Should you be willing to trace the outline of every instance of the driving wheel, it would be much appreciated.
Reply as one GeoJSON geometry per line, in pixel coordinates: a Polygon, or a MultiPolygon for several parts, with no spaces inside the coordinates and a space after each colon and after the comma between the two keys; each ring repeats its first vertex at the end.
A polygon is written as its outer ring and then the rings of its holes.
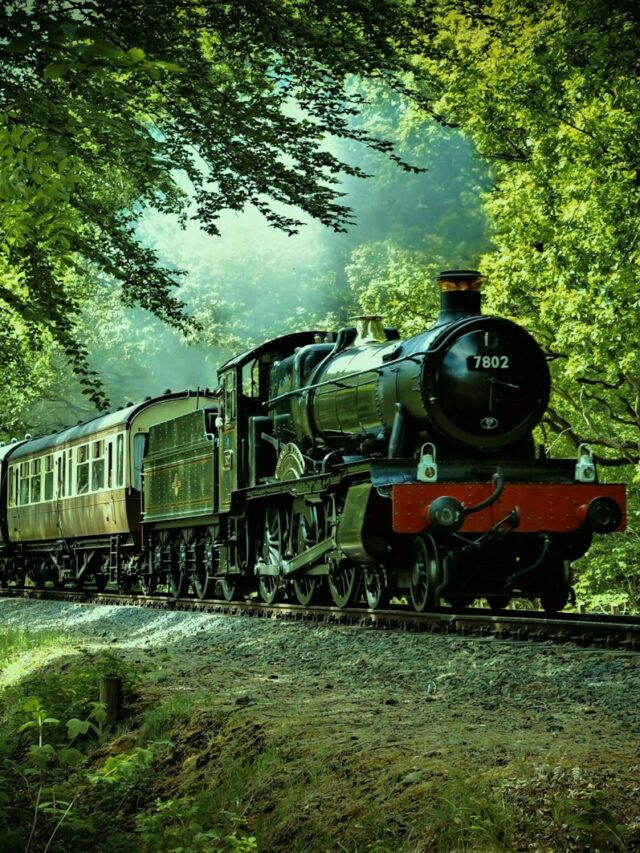
{"type": "MultiPolygon", "coordinates": [[[[261,548],[262,562],[268,566],[280,568],[284,548],[283,525],[282,514],[278,506],[268,506],[265,515],[261,548]]],[[[263,601],[268,604],[274,603],[280,595],[280,575],[259,575],[259,592],[263,601]]]]}

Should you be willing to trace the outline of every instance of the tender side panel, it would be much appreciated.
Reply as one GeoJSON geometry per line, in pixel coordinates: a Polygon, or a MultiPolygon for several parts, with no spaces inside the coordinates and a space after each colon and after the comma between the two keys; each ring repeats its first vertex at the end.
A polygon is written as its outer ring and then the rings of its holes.
{"type": "Polygon", "coordinates": [[[207,412],[200,410],[151,427],[149,435],[149,449],[145,459],[143,484],[144,494],[144,522],[150,522],[211,514],[214,510],[214,452],[212,438],[206,431],[207,412]]]}
{"type": "MultiPolygon", "coordinates": [[[[622,520],[617,530],[624,530],[626,525],[626,490],[623,484],[545,484],[511,483],[506,485],[499,499],[492,505],[466,517],[460,529],[461,533],[484,533],[515,508],[519,508],[520,522],[514,532],[527,533],[545,531],[553,533],[567,533],[577,530],[583,522],[585,508],[596,498],[607,497],[616,501],[622,511],[622,520]]],[[[455,498],[466,506],[478,504],[490,497],[494,490],[492,484],[431,483],[412,484],[397,484],[392,487],[393,519],[393,528],[396,533],[418,533],[427,530],[429,525],[428,514],[431,503],[437,498],[444,496],[455,498]]]]}

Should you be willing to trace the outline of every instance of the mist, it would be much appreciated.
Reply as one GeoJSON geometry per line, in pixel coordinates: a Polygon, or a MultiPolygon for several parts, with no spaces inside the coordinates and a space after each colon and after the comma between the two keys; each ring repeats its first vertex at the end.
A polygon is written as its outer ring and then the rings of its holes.
{"type": "MultiPolygon", "coordinates": [[[[171,390],[216,388],[216,367],[227,358],[280,333],[305,328],[337,328],[361,310],[358,289],[372,270],[353,263],[353,259],[371,258],[376,276],[385,278],[384,257],[406,253],[407,263],[419,278],[421,266],[438,257],[448,268],[473,264],[488,247],[488,230],[481,208],[481,195],[490,186],[486,168],[478,162],[471,145],[454,132],[432,127],[405,135],[398,142],[398,152],[411,164],[426,170],[418,174],[406,172],[383,156],[352,144],[331,142],[335,153],[372,175],[367,179],[349,178],[342,183],[343,203],[352,208],[354,224],[347,233],[335,233],[308,218],[297,234],[289,236],[270,227],[256,209],[222,213],[219,222],[221,237],[209,236],[191,219],[183,231],[175,217],[147,211],[139,227],[140,241],[156,250],[163,265],[186,272],[176,293],[203,328],[188,337],[176,332],[141,309],[122,309],[107,282],[84,319],[88,346],[114,407],[171,390]]],[[[399,125],[398,104],[387,104],[375,117],[387,134],[399,125]]]]}

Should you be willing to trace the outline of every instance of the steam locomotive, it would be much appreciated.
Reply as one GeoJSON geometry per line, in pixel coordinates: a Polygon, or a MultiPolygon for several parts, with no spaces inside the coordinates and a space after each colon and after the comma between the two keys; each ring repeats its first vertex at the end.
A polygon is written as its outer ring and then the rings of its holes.
{"type": "Polygon", "coordinates": [[[553,459],[536,452],[532,432],[546,409],[550,391],[550,371],[540,347],[524,329],[507,319],[481,315],[480,273],[466,270],[440,273],[441,309],[434,327],[406,340],[376,317],[361,317],[336,333],[318,330],[284,334],[234,358],[219,367],[217,391],[169,393],[51,435],[0,446],[0,581],[7,583],[80,587],[87,582],[102,590],[110,583],[123,592],[138,586],[148,594],[165,585],[176,598],[192,589],[199,598],[222,596],[228,600],[257,593],[268,604],[285,594],[305,605],[328,599],[341,609],[364,600],[370,608],[382,607],[393,596],[406,597],[418,612],[446,603],[459,608],[482,596],[498,611],[514,597],[539,598],[545,611],[562,610],[571,595],[571,563],[587,551],[593,535],[625,529],[625,486],[600,484],[590,449],[580,446],[577,459],[553,459]]]}

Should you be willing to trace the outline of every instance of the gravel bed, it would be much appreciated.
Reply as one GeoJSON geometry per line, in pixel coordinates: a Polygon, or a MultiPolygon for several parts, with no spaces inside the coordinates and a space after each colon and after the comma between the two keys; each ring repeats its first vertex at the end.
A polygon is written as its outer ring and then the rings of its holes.
{"type": "Polygon", "coordinates": [[[147,610],[143,608],[0,599],[0,627],[59,631],[75,643],[109,645],[127,649],[141,649],[152,655],[169,648],[188,661],[190,653],[200,668],[205,660],[262,674],[264,678],[315,683],[320,689],[348,691],[353,685],[375,692],[381,702],[392,705],[405,702],[473,705],[482,716],[497,719],[509,711],[526,718],[548,732],[561,731],[573,720],[594,715],[607,721],[610,731],[630,737],[637,758],[640,748],[640,656],[541,644],[530,644],[378,631],[365,628],[278,622],[251,618],[147,610]]]}

